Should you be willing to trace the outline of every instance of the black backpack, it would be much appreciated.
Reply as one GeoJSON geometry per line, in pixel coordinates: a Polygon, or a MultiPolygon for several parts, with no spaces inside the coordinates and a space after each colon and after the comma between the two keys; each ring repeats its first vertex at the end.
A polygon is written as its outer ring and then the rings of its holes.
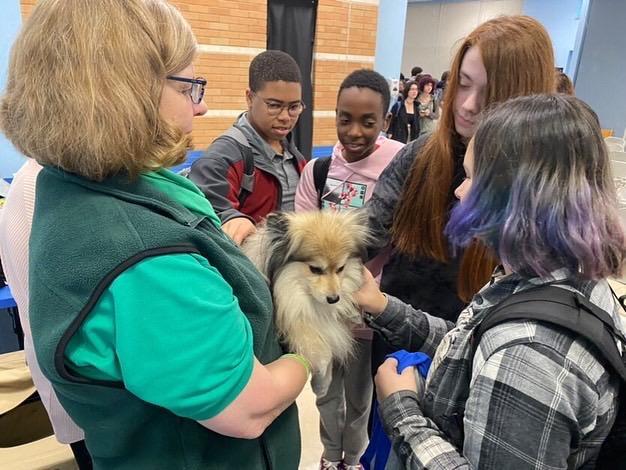
{"type": "Polygon", "coordinates": [[[313,164],[313,174],[314,184],[318,200],[318,207],[322,209],[322,198],[328,173],[332,159],[329,155],[329,157],[320,157],[315,160],[313,164]]]}
{"type": "MultiPolygon", "coordinates": [[[[616,470],[626,468],[626,339],[619,329],[615,327],[611,316],[578,293],[551,285],[545,285],[526,290],[511,296],[496,306],[474,331],[472,341],[473,353],[475,353],[482,336],[489,329],[499,324],[513,320],[533,320],[555,324],[573,332],[594,344],[607,366],[622,379],[619,396],[618,413],[612,428],[601,449],[596,466],[600,470],[616,470]],[[624,356],[621,355],[616,345],[615,338],[623,344],[624,356]]],[[[623,309],[626,295],[619,298],[623,309]]]]}

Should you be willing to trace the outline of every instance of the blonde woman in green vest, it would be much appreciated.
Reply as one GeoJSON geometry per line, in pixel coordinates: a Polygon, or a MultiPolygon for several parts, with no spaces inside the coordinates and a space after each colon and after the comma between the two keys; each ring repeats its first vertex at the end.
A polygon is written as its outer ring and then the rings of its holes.
{"type": "Polygon", "coordinates": [[[38,176],[30,249],[30,319],[37,359],[65,409],[82,429],[96,469],[298,469],[300,440],[295,399],[308,379],[307,359],[282,352],[272,321],[272,299],[264,279],[223,232],[210,204],[193,184],[165,169],[183,161],[190,144],[192,118],[207,112],[202,100],[206,81],[195,76],[193,62],[197,46],[190,27],[176,9],[161,0],[39,0],[13,46],[6,92],[0,107],[0,124],[13,145],[45,167],[38,176]]]}

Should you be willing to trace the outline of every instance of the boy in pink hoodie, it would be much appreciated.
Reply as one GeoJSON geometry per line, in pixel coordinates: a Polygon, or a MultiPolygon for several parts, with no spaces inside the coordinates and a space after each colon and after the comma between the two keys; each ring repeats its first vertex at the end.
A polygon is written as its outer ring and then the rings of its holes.
{"type": "MultiPolygon", "coordinates": [[[[339,142],[333,147],[333,154],[329,162],[322,159],[310,161],[303,170],[295,198],[296,211],[318,210],[323,207],[341,210],[361,208],[370,197],[379,176],[403,145],[380,134],[388,126],[390,96],[389,87],[383,76],[371,70],[362,69],[353,72],[345,78],[339,89],[336,112],[336,125],[339,142]],[[324,177],[324,184],[316,188],[315,180],[324,177]],[[323,165],[324,171],[314,171],[315,165],[323,165]]],[[[332,364],[324,374],[314,375],[311,384],[317,398],[316,404],[320,413],[320,433],[324,450],[319,469],[338,469],[353,470],[362,469],[359,460],[368,443],[367,428],[372,392],[372,385],[370,373],[371,331],[360,327],[354,332],[356,344],[355,355],[347,365],[332,364]]],[[[380,255],[367,265],[376,272],[381,264],[380,255]]]]}

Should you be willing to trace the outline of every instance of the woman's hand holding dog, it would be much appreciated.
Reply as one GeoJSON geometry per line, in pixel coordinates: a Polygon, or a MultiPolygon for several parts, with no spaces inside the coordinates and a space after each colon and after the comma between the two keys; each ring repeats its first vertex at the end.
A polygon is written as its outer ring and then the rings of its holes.
{"type": "Polygon", "coordinates": [[[238,217],[229,220],[222,225],[222,229],[237,245],[241,245],[246,238],[256,231],[255,225],[248,219],[244,217],[238,217]]]}
{"type": "Polygon", "coordinates": [[[409,390],[417,393],[417,388],[415,371],[415,367],[406,367],[399,375],[397,371],[398,361],[394,358],[389,358],[379,367],[375,379],[376,391],[379,402],[384,401],[387,397],[396,392],[404,390],[409,390]]]}
{"type": "Polygon", "coordinates": [[[378,284],[371,273],[367,268],[363,268],[363,282],[360,289],[354,293],[353,297],[356,302],[362,309],[364,311],[375,317],[381,314],[385,310],[388,301],[386,296],[380,290],[378,284]]]}

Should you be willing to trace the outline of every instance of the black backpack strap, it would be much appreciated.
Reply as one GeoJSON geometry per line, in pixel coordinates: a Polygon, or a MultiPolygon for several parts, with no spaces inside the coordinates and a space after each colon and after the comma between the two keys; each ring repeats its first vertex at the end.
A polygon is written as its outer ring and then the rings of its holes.
{"type": "Polygon", "coordinates": [[[318,200],[318,207],[321,208],[322,206],[322,198],[329,169],[332,158],[330,157],[322,157],[318,158],[314,161],[313,168],[313,174],[314,184],[318,200]]]}
{"type": "Polygon", "coordinates": [[[620,330],[615,326],[611,316],[578,293],[562,288],[549,285],[529,289],[512,295],[495,307],[473,332],[472,343],[474,354],[481,338],[486,331],[502,323],[514,320],[531,320],[551,323],[560,326],[573,332],[594,344],[604,358],[615,371],[626,381],[626,364],[615,343],[616,338],[626,346],[626,340],[620,330]]]}
{"type": "Polygon", "coordinates": [[[235,142],[239,148],[241,154],[243,165],[243,174],[238,195],[239,207],[241,208],[247,198],[254,190],[254,174],[255,172],[253,152],[247,138],[239,125],[235,124],[216,139],[227,139],[235,142]]]}
{"type": "MultiPolygon", "coordinates": [[[[613,289],[611,285],[609,285],[609,287],[613,296],[617,301],[625,312],[626,312],[626,294],[624,295],[618,296],[614,289],[613,289]]],[[[616,281],[619,282],[621,281],[616,281]]]]}

